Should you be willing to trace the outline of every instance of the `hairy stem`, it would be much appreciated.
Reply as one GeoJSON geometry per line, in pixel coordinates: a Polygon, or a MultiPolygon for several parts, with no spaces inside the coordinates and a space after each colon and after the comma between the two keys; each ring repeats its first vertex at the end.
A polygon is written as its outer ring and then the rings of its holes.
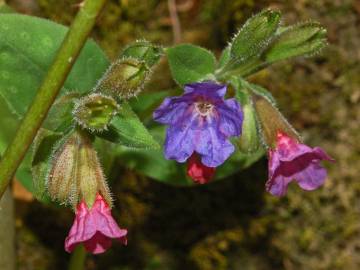
{"type": "Polygon", "coordinates": [[[78,245],[72,253],[69,265],[68,270],[83,270],[84,268],[86,256],[86,252],[84,247],[82,246],[84,245],[78,245]]]}
{"type": "Polygon", "coordinates": [[[86,0],[80,5],[80,9],[71,26],[60,48],[54,61],[40,87],[34,99],[22,121],[12,141],[8,147],[0,163],[0,199],[11,179],[15,173],[46,116],[57,95],[64,83],[76,59],[85,43],[98,15],[105,4],[106,0],[86,0]]]}

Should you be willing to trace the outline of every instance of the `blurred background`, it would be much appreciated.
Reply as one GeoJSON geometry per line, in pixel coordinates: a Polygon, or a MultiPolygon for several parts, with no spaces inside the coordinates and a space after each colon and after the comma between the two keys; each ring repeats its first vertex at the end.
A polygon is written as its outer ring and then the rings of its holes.
{"type": "MultiPolygon", "coordinates": [[[[141,38],[167,46],[177,42],[188,42],[203,46],[219,54],[239,26],[251,15],[267,7],[278,9],[283,13],[283,21],[287,24],[311,20],[317,20],[328,29],[329,45],[321,54],[309,59],[302,58],[289,62],[282,62],[253,76],[250,80],[260,84],[269,89],[277,99],[281,110],[309,144],[322,146],[337,162],[329,167],[329,178],[323,188],[312,192],[301,191],[296,185],[291,185],[286,197],[279,199],[265,193],[264,186],[267,176],[267,160],[263,158],[248,169],[225,180],[206,185],[189,188],[178,188],[154,181],[122,167],[120,162],[113,168],[109,177],[115,200],[114,215],[122,227],[127,227],[130,233],[128,246],[124,247],[114,242],[113,248],[101,256],[87,256],[86,269],[115,270],[160,269],[241,270],[294,269],[360,269],[360,47],[360,0],[299,0],[295,1],[231,0],[109,0],[93,31],[93,37],[106,52],[110,59],[115,59],[122,48],[128,43],[141,38]],[[169,10],[176,10],[171,17],[169,10]]],[[[16,214],[16,253],[19,270],[66,269],[70,256],[63,251],[63,243],[73,219],[72,210],[39,203],[16,181],[13,186],[16,214]]],[[[79,0],[10,0],[6,3],[18,12],[50,19],[62,24],[69,25],[77,11],[79,0]]],[[[163,61],[157,68],[146,90],[153,91],[175,88],[168,71],[167,63],[163,61]]]]}

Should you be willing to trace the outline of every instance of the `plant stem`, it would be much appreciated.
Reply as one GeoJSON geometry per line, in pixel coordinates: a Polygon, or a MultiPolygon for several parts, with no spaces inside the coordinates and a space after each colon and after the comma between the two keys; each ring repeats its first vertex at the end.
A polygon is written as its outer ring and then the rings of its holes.
{"type": "Polygon", "coordinates": [[[84,247],[82,246],[84,245],[78,245],[72,253],[69,265],[68,270],[83,270],[84,268],[85,261],[86,257],[86,252],[84,247]]]}
{"type": "Polygon", "coordinates": [[[15,231],[14,208],[14,203],[10,188],[7,189],[3,196],[0,200],[0,255],[1,253],[0,260],[0,269],[13,270],[15,269],[16,262],[15,249],[15,231]]]}
{"type": "Polygon", "coordinates": [[[22,121],[12,141],[5,152],[3,158],[0,163],[0,199],[21,162],[46,116],[57,95],[64,83],[76,59],[85,43],[88,36],[95,22],[98,15],[105,4],[106,0],[87,0],[81,4],[80,9],[71,26],[60,48],[54,61],[40,87],[34,99],[22,121]]]}

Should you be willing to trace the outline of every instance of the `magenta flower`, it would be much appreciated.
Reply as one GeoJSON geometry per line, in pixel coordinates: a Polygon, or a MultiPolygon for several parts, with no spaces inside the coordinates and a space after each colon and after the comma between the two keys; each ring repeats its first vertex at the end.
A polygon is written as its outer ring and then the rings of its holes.
{"type": "Polygon", "coordinates": [[[286,193],[288,184],[292,181],[295,180],[302,189],[307,190],[314,190],[321,186],[324,182],[327,176],[326,170],[320,165],[321,160],[335,161],[330,157],[319,147],[312,148],[306,145],[300,143],[296,140],[288,136],[284,133],[278,131],[277,136],[277,141],[276,148],[269,150],[269,178],[266,184],[267,191],[276,196],[282,196],[286,193]]]}
{"type": "Polygon", "coordinates": [[[183,96],[166,98],[153,115],[155,121],[168,125],[164,149],[166,159],[173,159],[181,163],[186,161],[193,153],[197,153],[201,158],[201,163],[208,167],[216,167],[222,164],[234,151],[234,146],[229,142],[229,137],[234,136],[240,136],[243,118],[242,110],[238,102],[234,99],[223,100],[226,92],[226,86],[217,84],[212,82],[204,82],[200,83],[186,84],[183,96]]]}
{"type": "Polygon", "coordinates": [[[111,215],[111,209],[101,195],[97,194],[96,200],[90,210],[88,208],[84,201],[78,204],[76,211],[75,219],[68,236],[65,240],[65,250],[70,253],[79,244],[83,243],[87,251],[96,254],[105,252],[111,245],[111,239],[114,238],[126,245],[127,243],[127,230],[119,228],[116,222],[111,215]]]}
{"type": "Polygon", "coordinates": [[[204,184],[209,182],[213,177],[215,173],[216,168],[212,167],[208,167],[202,164],[198,155],[199,154],[194,154],[189,158],[187,166],[187,172],[188,176],[192,178],[194,182],[201,184],[204,184]]]}

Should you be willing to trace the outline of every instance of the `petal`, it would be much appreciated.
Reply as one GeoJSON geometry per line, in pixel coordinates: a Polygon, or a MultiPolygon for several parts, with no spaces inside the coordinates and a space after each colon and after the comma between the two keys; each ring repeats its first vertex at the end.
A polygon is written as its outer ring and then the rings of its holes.
{"type": "Polygon", "coordinates": [[[279,175],[267,181],[266,186],[267,191],[271,193],[272,195],[277,196],[283,196],[285,195],[287,191],[287,187],[290,182],[291,182],[291,178],[282,176],[283,175],[279,175]]]}
{"type": "Polygon", "coordinates": [[[92,217],[96,223],[97,231],[110,238],[113,238],[120,239],[126,236],[127,232],[128,231],[124,229],[120,229],[113,217],[112,217],[110,208],[109,207],[105,201],[101,198],[101,200],[97,199],[91,210],[92,216],[92,217]]]}
{"type": "Polygon", "coordinates": [[[195,92],[200,95],[210,96],[219,97],[224,97],[227,87],[226,85],[217,84],[213,82],[209,81],[207,82],[194,83],[185,85],[184,90],[186,94],[193,93],[195,92]]]}
{"type": "Polygon", "coordinates": [[[79,205],[76,211],[74,222],[72,226],[68,235],[65,240],[65,250],[68,252],[72,252],[75,247],[80,243],[87,241],[95,235],[97,229],[96,224],[89,213],[89,211],[86,206],[84,202],[79,204],[79,205]]]}
{"type": "Polygon", "coordinates": [[[326,169],[323,168],[319,163],[320,162],[313,162],[305,169],[295,174],[294,177],[301,188],[305,190],[314,190],[318,188],[323,185],[327,175],[326,169]]]}
{"type": "Polygon", "coordinates": [[[189,127],[191,127],[191,122],[188,122],[186,126],[181,127],[177,126],[171,126],[167,129],[165,142],[164,147],[164,153],[166,159],[173,159],[179,162],[184,162],[190,157],[194,150],[193,137],[193,130],[189,127]]]}
{"type": "Polygon", "coordinates": [[[321,160],[325,160],[333,162],[335,162],[335,160],[326,153],[322,148],[318,147],[314,147],[313,150],[314,153],[317,154],[319,159],[321,160]]]}
{"type": "Polygon", "coordinates": [[[194,153],[189,159],[188,161],[187,168],[187,173],[190,178],[195,182],[200,184],[204,184],[209,182],[213,177],[215,173],[216,168],[212,167],[208,167],[202,164],[198,155],[198,154],[194,153]]]}
{"type": "Polygon", "coordinates": [[[105,236],[99,232],[97,232],[92,238],[84,242],[85,249],[89,252],[93,254],[99,254],[104,252],[111,247],[112,244],[111,239],[106,236],[105,236]]]}
{"type": "Polygon", "coordinates": [[[202,158],[201,161],[205,166],[212,167],[216,167],[220,165],[233,153],[235,149],[233,145],[224,137],[224,135],[217,131],[217,129],[210,125],[206,130],[203,130],[197,133],[196,139],[194,139],[195,143],[195,151],[200,154],[202,158]]]}
{"type": "Polygon", "coordinates": [[[156,109],[153,113],[153,119],[158,122],[164,124],[175,124],[185,117],[190,113],[190,105],[186,102],[182,102],[180,98],[165,98],[165,99],[158,109],[156,109]]]}
{"type": "Polygon", "coordinates": [[[217,111],[220,118],[219,120],[220,126],[219,124],[219,129],[226,137],[235,136],[241,136],[243,118],[243,114],[240,106],[236,100],[234,99],[229,99],[227,100],[226,100],[224,105],[221,105],[217,107],[217,111]]]}

